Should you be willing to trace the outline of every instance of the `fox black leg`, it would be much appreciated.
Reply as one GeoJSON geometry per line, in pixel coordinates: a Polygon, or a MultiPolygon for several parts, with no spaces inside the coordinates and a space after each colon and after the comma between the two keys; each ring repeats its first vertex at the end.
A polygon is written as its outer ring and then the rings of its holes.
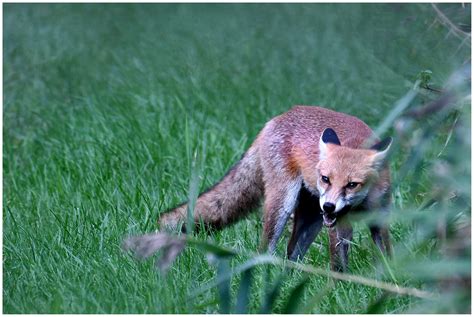
{"type": "Polygon", "coordinates": [[[374,225],[370,225],[372,226],[369,226],[372,238],[374,242],[383,254],[384,254],[389,257],[393,256],[392,255],[392,252],[388,227],[384,226],[374,225]]]}
{"type": "Polygon", "coordinates": [[[302,259],[311,244],[315,239],[322,227],[323,221],[319,204],[318,198],[312,195],[309,191],[304,188],[302,188],[300,192],[297,206],[294,215],[293,230],[287,249],[287,255],[290,260],[295,261],[299,259],[302,259]]]}
{"type": "Polygon", "coordinates": [[[376,199],[372,200],[378,202],[378,204],[371,203],[370,209],[375,210],[379,210],[382,216],[379,221],[375,221],[368,224],[371,234],[372,239],[381,252],[388,257],[392,257],[392,250],[390,241],[389,224],[385,221],[388,217],[390,209],[390,196],[387,192],[383,197],[376,199]]]}
{"type": "Polygon", "coordinates": [[[340,272],[347,271],[348,263],[348,255],[350,244],[352,240],[353,232],[352,226],[348,223],[339,223],[334,227],[329,229],[330,250],[331,266],[331,270],[340,272]]]}

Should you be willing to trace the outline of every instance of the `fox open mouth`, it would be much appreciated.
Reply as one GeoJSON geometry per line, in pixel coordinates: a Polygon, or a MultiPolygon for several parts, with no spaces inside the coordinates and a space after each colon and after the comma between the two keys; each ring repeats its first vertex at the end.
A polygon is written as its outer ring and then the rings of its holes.
{"type": "Polygon", "coordinates": [[[336,224],[336,220],[337,220],[335,215],[331,215],[325,212],[322,213],[323,219],[323,223],[326,227],[330,228],[334,226],[336,224]]]}

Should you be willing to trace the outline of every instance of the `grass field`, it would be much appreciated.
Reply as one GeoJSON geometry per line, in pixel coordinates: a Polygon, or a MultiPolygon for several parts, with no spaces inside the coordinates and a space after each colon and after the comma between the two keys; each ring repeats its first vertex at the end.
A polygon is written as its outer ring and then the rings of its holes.
{"type": "MultiPolygon", "coordinates": [[[[3,313],[214,313],[220,310],[217,288],[197,294],[196,290],[214,279],[217,271],[200,251],[190,247],[175,262],[166,276],[156,270],[152,261],[139,262],[120,249],[124,236],[154,231],[159,213],[186,199],[189,186],[191,161],[195,152],[200,159],[199,179],[201,191],[215,183],[240,157],[267,120],[297,104],[319,105],[356,115],[375,129],[413,85],[422,71],[430,70],[432,87],[442,87],[452,73],[470,57],[470,48],[439,22],[431,5],[327,4],[281,5],[187,5],[183,4],[135,5],[50,5],[4,4],[3,104],[3,313]]],[[[299,297],[302,305],[312,303],[309,313],[365,313],[370,306],[380,312],[397,313],[416,311],[430,312],[435,306],[414,297],[389,294],[379,305],[373,305],[384,291],[355,283],[335,282],[323,276],[312,276],[299,297]]],[[[269,285],[280,279],[283,283],[271,311],[281,313],[291,291],[305,275],[295,270],[279,279],[282,267],[257,267],[250,291],[249,312],[259,312],[269,285]]],[[[244,254],[257,252],[261,231],[260,217],[258,213],[222,232],[197,236],[244,254]]],[[[359,226],[355,232],[350,265],[350,273],[390,281],[364,226],[359,226]]],[[[426,167],[414,178],[393,188],[394,209],[415,208],[430,190],[430,170],[426,167]]],[[[411,224],[393,223],[392,230],[396,253],[426,258],[437,249],[433,243],[420,247],[408,237],[414,229],[411,224]]],[[[327,237],[323,230],[303,262],[329,269],[327,237]]],[[[452,4],[440,7],[451,17],[470,20],[470,7],[452,4]]],[[[426,163],[442,150],[449,130],[431,140],[426,163]]],[[[403,286],[430,289],[423,281],[401,274],[398,281],[403,286]]],[[[391,161],[395,176],[405,157],[401,149],[391,161]]],[[[237,294],[239,278],[232,279],[231,294],[237,294]]],[[[246,260],[244,255],[232,261],[233,266],[246,260]]],[[[279,255],[283,257],[285,246],[281,241],[279,255]]],[[[424,103],[423,95],[416,102],[424,103]]]]}

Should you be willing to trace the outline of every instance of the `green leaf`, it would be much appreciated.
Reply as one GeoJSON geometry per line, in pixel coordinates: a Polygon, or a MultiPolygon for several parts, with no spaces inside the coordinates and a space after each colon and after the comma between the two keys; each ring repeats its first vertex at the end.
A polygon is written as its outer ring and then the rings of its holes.
{"type": "Polygon", "coordinates": [[[188,244],[189,244],[197,248],[202,251],[204,251],[208,253],[212,253],[214,255],[218,257],[231,257],[236,255],[237,253],[233,250],[222,247],[217,244],[210,243],[205,241],[202,241],[194,239],[187,239],[188,244]]]}
{"type": "Polygon", "coordinates": [[[304,314],[309,314],[314,313],[313,310],[315,307],[320,305],[321,301],[327,296],[329,292],[333,291],[336,285],[334,281],[334,280],[329,279],[327,283],[324,288],[323,288],[318,292],[307,300],[306,299],[306,303],[302,309],[300,309],[300,312],[304,314]]]}
{"type": "Polygon", "coordinates": [[[387,300],[389,297],[389,293],[385,291],[386,292],[383,292],[381,296],[380,296],[375,300],[371,302],[367,308],[366,313],[369,314],[383,314],[384,312],[384,305],[387,300]]]}
{"type": "Polygon", "coordinates": [[[295,286],[291,292],[286,304],[284,308],[283,309],[283,314],[292,314],[297,313],[301,310],[297,309],[300,307],[301,299],[303,297],[303,293],[306,285],[309,281],[309,277],[307,276],[306,276],[295,286]]]}
{"type": "MultiPolygon", "coordinates": [[[[279,276],[273,284],[273,285],[269,284],[269,286],[266,291],[262,305],[259,313],[262,314],[268,314],[272,313],[272,309],[276,300],[278,296],[284,280],[287,275],[286,270],[284,270],[279,276]]],[[[269,271],[267,271],[267,276],[269,275],[269,271]]],[[[269,265],[267,268],[270,269],[269,265]]]]}
{"type": "MultiPolygon", "coordinates": [[[[229,278],[223,278],[217,286],[219,294],[219,310],[221,314],[226,314],[230,313],[231,301],[230,287],[230,283],[231,279],[229,278]]],[[[218,261],[217,272],[217,280],[224,276],[228,276],[230,272],[229,259],[221,259],[218,261]]]]}
{"type": "Polygon", "coordinates": [[[249,304],[250,298],[250,291],[252,279],[252,268],[250,268],[241,273],[242,276],[237,296],[237,300],[235,309],[235,313],[238,314],[243,314],[248,313],[249,304]]]}

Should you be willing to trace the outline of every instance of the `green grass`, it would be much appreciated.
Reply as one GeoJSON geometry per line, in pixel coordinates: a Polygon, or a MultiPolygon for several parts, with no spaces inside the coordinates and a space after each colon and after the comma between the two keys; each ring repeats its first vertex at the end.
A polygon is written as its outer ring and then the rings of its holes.
{"type": "MultiPolygon", "coordinates": [[[[177,259],[166,276],[156,272],[152,261],[137,262],[119,248],[124,237],[155,230],[158,214],[187,198],[192,157],[197,150],[201,159],[200,190],[212,186],[239,158],[267,120],[297,104],[321,105],[358,116],[375,128],[391,110],[395,102],[411,88],[422,70],[432,70],[432,83],[439,88],[470,55],[470,48],[448,33],[448,29],[435,21],[436,15],[430,5],[328,4],[280,5],[187,5],[183,4],[135,5],[40,5],[4,4],[3,211],[3,309],[5,313],[212,313],[220,311],[217,288],[194,297],[197,288],[214,279],[216,272],[199,250],[189,249],[177,259]]],[[[343,282],[334,282],[324,277],[312,277],[301,296],[303,304],[317,300],[312,313],[362,313],[383,293],[379,289],[343,282]]],[[[259,215],[254,216],[208,238],[223,246],[236,249],[244,254],[257,252],[261,231],[259,215]]],[[[351,273],[379,279],[387,279],[366,229],[362,226],[355,233],[350,266],[351,273]]],[[[258,312],[269,282],[276,280],[282,269],[259,267],[255,272],[251,290],[250,312],[258,312]]],[[[395,206],[416,206],[431,180],[427,171],[423,171],[421,184],[403,183],[394,189],[395,206]]],[[[414,242],[404,240],[413,227],[396,223],[391,230],[398,252],[429,254],[432,248],[420,251],[414,242]]],[[[327,237],[323,231],[305,259],[305,263],[329,269],[327,237]]],[[[410,310],[419,301],[411,297],[391,295],[382,305],[381,312],[401,313],[410,310]]],[[[286,276],[273,312],[280,312],[291,288],[301,281],[302,273],[294,271],[286,276]]],[[[470,6],[448,5],[443,9],[456,16],[463,14],[470,19],[470,6]]],[[[431,144],[431,153],[439,153],[447,132],[431,144]]],[[[405,156],[402,151],[395,154],[392,164],[395,172],[405,156]]],[[[400,284],[411,287],[424,287],[407,277],[400,284]]],[[[237,293],[238,281],[236,277],[232,282],[232,295],[237,293]]],[[[284,242],[278,253],[284,255],[284,242]]]]}

